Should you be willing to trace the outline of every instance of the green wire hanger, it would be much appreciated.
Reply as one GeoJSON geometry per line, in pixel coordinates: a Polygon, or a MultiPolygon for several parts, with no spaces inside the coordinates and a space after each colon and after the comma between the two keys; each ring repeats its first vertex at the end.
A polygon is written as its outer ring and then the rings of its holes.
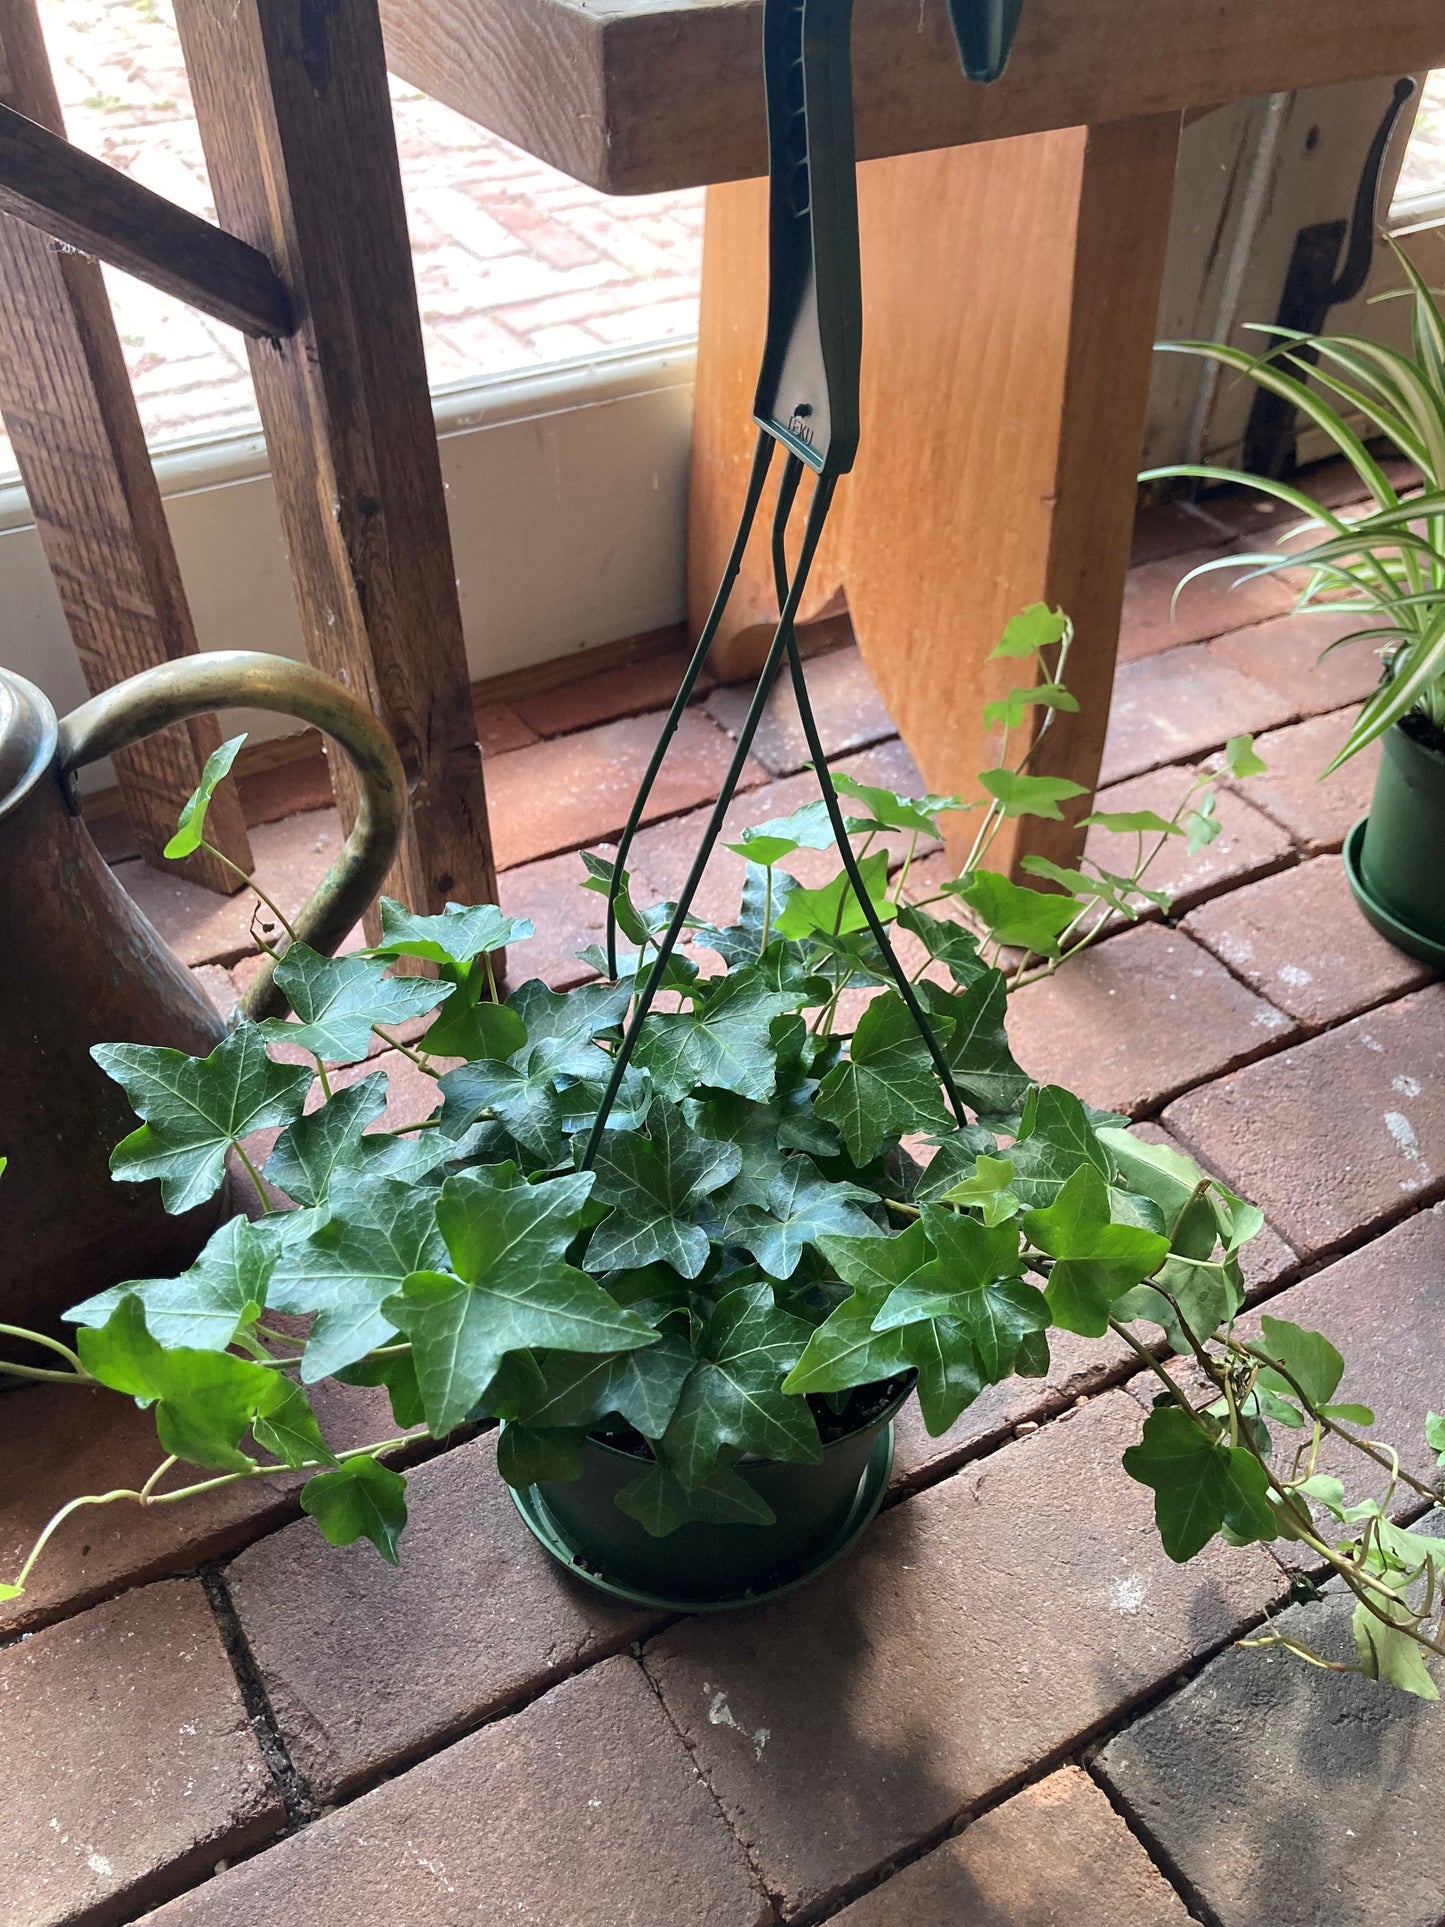
{"type": "MultiPolygon", "coordinates": [[[[592,1166],[641,1029],[684,930],[699,883],[720,834],[769,696],[786,656],[805,738],[848,881],[930,1056],[959,1125],[967,1116],[952,1073],[862,881],[827,766],[805,680],[794,624],[838,480],[853,467],[858,445],[862,318],[850,45],[853,0],[764,0],[763,50],[769,137],[769,303],[767,329],[753,412],[759,430],[743,508],[719,588],[620,837],[607,899],[606,949],[609,975],[618,976],[616,907],[628,857],[651,789],[715,638],[742,564],[776,445],[786,452],[770,538],[780,617],[713,812],[620,1044],[583,1156],[583,1169],[592,1166]],[[815,475],[797,565],[790,571],[786,560],[786,532],[805,468],[815,475]]],[[[1023,0],[949,0],[951,22],[968,77],[985,82],[998,78],[1006,63],[1023,0]]]]}

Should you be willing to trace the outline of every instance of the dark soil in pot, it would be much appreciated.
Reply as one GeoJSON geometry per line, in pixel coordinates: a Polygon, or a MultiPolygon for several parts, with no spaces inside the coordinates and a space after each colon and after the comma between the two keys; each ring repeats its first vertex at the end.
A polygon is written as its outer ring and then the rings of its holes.
{"type": "Polygon", "coordinates": [[[824,1443],[822,1461],[804,1465],[743,1458],[735,1468],[772,1508],[776,1522],[767,1526],[689,1523],[658,1539],[617,1507],[614,1500],[650,1455],[641,1437],[629,1432],[588,1437],[579,1479],[537,1485],[514,1497],[528,1525],[550,1552],[582,1578],[617,1596],[685,1611],[737,1608],[801,1584],[841,1556],[875,1514],[884,1497],[892,1460],[892,1417],[913,1389],[911,1376],[857,1389],[838,1414],[822,1399],[810,1399],[824,1443]]]}

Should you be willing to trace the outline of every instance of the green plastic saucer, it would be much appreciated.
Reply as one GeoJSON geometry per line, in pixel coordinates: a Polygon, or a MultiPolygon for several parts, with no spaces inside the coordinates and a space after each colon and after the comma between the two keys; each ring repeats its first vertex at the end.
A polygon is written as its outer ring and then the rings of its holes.
{"type": "Polygon", "coordinates": [[[1343,861],[1350,888],[1366,920],[1393,945],[1408,954],[1435,966],[1445,966],[1445,944],[1428,937],[1397,918],[1372,894],[1363,875],[1361,858],[1368,819],[1367,815],[1355,823],[1344,844],[1343,861]]]}
{"type": "Polygon", "coordinates": [[[509,1488],[514,1504],[534,1537],[568,1571],[595,1588],[629,1603],[675,1612],[692,1614],[724,1612],[759,1605],[792,1593],[840,1561],[879,1511],[888,1487],[895,1453],[892,1422],[881,1430],[871,1452],[849,1511],[835,1534],[805,1570],[772,1587],[708,1600],[674,1597],[637,1588],[609,1578],[583,1562],[578,1550],[546,1506],[537,1485],[521,1490],[509,1488]]]}

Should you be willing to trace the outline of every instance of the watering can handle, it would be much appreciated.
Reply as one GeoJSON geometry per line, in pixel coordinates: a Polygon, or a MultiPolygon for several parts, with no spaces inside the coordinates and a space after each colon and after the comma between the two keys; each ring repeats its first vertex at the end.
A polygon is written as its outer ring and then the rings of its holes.
{"type": "MultiPolygon", "coordinates": [[[[240,706],[289,714],[315,726],[344,747],[359,777],[361,796],[357,819],[340,855],[294,921],[296,939],[330,955],[373,899],[394,856],[406,809],[406,784],[399,757],[387,733],[368,709],[336,681],[313,668],[270,653],[219,651],[182,658],[147,669],[88,700],[59,723],[59,765],[63,776],[174,723],[216,708],[240,706]]],[[[286,1001],[273,982],[274,962],[268,960],[242,998],[242,1010],[252,1019],[285,1012],[286,1001]]]]}

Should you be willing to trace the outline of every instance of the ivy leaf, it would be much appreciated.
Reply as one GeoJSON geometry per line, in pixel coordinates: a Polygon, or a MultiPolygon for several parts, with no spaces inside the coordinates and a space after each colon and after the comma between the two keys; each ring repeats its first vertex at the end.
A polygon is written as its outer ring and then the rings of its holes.
{"type": "Polygon", "coordinates": [[[1427,1445],[1439,1455],[1437,1463],[1445,1467],[1445,1417],[1430,1410],[1427,1414],[1425,1426],[1425,1437],[1427,1445]]]}
{"type": "Polygon", "coordinates": [[[1187,1562],[1223,1527],[1228,1527],[1233,1544],[1244,1544],[1276,1537],[1276,1524],[1267,1500],[1268,1479],[1259,1463],[1242,1447],[1233,1448],[1209,1437],[1200,1425],[1177,1405],[1162,1405],[1151,1412],[1145,1422],[1142,1441],[1123,1453],[1123,1467],[1133,1479],[1154,1489],[1155,1517],[1166,1554],[1177,1563],[1187,1562]]]}
{"type": "Polygon", "coordinates": [[[591,1078],[607,1068],[607,1059],[594,1047],[584,1041],[552,1038],[530,1043],[509,1062],[485,1060],[463,1064],[446,1073],[438,1082],[445,1100],[440,1129],[456,1137],[484,1111],[490,1111],[518,1144],[549,1166],[561,1157],[565,1108],[557,1084],[558,1077],[591,1078]]]}
{"type": "Polygon", "coordinates": [[[1240,779],[1267,774],[1267,765],[1255,750],[1253,735],[1241,734],[1228,739],[1224,752],[1225,764],[1231,775],[1240,779]]]}
{"type": "Polygon", "coordinates": [[[315,1413],[301,1387],[288,1379],[281,1379],[285,1392],[264,1416],[257,1416],[253,1423],[253,1435],[258,1446],[271,1453],[284,1465],[297,1469],[307,1465],[337,1463],[321,1432],[315,1413]]]}
{"type": "Polygon", "coordinates": [[[980,1154],[975,1161],[973,1174],[946,1190],[940,1202],[980,1210],[984,1226],[993,1228],[1019,1215],[1020,1201],[1011,1188],[1013,1165],[1009,1159],[980,1154]]]}
{"type": "Polygon", "coordinates": [[[281,1133],[264,1167],[264,1176],[302,1208],[325,1203],[333,1176],[340,1170],[359,1170],[365,1157],[363,1131],[385,1109],[387,1081],[385,1072],[372,1072],[338,1092],[316,1111],[298,1118],[281,1133]]]}
{"type": "Polygon", "coordinates": [[[510,1164],[466,1172],[446,1179],[435,1214],[455,1271],[416,1270],[382,1306],[382,1313],[410,1338],[429,1429],[441,1437],[464,1421],[482,1398],[506,1353],[531,1347],[596,1352],[621,1351],[655,1343],[657,1335],[638,1315],[621,1308],[586,1275],[563,1262],[563,1253],[577,1234],[592,1185],[591,1173],[575,1173],[530,1186],[510,1164]]]}
{"type": "Polygon", "coordinates": [[[581,885],[583,889],[608,897],[613,889],[613,878],[617,878],[613,909],[617,926],[631,942],[642,946],[650,935],[648,923],[633,902],[630,892],[631,876],[625,869],[619,873],[613,860],[602,857],[593,852],[583,851],[581,859],[587,874],[581,885]]]}
{"type": "Polygon", "coordinates": [[[1001,874],[983,868],[945,885],[944,889],[967,902],[998,943],[1052,959],[1060,956],[1059,938],[1085,907],[1083,900],[1073,895],[1038,891],[1014,883],[1001,874]]]}
{"type": "Polygon", "coordinates": [[[334,1546],[345,1546],[365,1537],[389,1564],[398,1565],[398,1542],[407,1521],[404,1477],[365,1454],[350,1458],[334,1470],[315,1475],[301,1490],[301,1508],[316,1519],[326,1540],[334,1546]]]}
{"type": "Polygon", "coordinates": [[[1319,1415],[1333,1420],[1365,1427],[1372,1427],[1375,1423],[1375,1412],[1371,1407],[1353,1402],[1324,1404],[1318,1408],[1319,1415]]]}
{"type": "Polygon", "coordinates": [[[1071,626],[1068,618],[1060,610],[1050,610],[1046,603],[1038,602],[1027,607],[1010,620],[1001,639],[990,654],[989,660],[1027,657],[1062,640],[1071,626]]]}
{"type": "Polygon", "coordinates": [[[111,1154],[110,1169],[117,1180],[131,1182],[159,1179],[165,1210],[178,1215],[213,1196],[224,1178],[226,1150],[256,1129],[287,1124],[300,1115],[314,1074],[310,1068],[273,1063],[258,1028],[242,1020],[206,1058],[196,1058],[174,1049],[130,1044],[93,1045],[91,1056],[121,1086],[144,1124],[121,1142],[111,1154]]]}
{"type": "MultiPolygon", "coordinates": [[[[893,990],[875,997],[862,1012],[847,1057],[823,1078],[814,1105],[817,1115],[838,1128],[855,1167],[862,1168],[871,1162],[886,1139],[907,1130],[949,1129],[953,1120],[944,1102],[932,1060],[903,999],[893,990]]],[[[951,1021],[934,1019],[935,1035],[942,1041],[949,1036],[951,1021]]]]}
{"type": "Polygon", "coordinates": [[[593,1233],[586,1259],[592,1272],[644,1266],[660,1261],[671,1265],[684,1278],[694,1278],[703,1270],[711,1246],[707,1233],[692,1220],[701,1201],[734,1179],[741,1169],[743,1155],[736,1144],[711,1141],[693,1132],[675,1107],[658,1098],[649,1116],[649,1136],[613,1133],[604,1136],[596,1162],[596,1199],[614,1208],[593,1233]]]}
{"type": "MultiPolygon", "coordinates": [[[[469,1061],[506,1058],[521,1050],[527,1042],[526,1026],[515,1010],[491,1000],[490,986],[474,965],[466,972],[426,1033],[425,1050],[436,1055],[462,1057],[469,1061]]],[[[442,966],[444,977],[453,967],[442,966]]]]}
{"type": "Polygon", "coordinates": [[[630,984],[587,983],[561,993],[552,991],[538,979],[529,979],[507,998],[506,1006],[522,1018],[531,1044],[547,1041],[579,1046],[618,1026],[625,1014],[632,995],[630,984]]]}
{"type": "Polygon", "coordinates": [[[1064,686],[1056,682],[1013,687],[1004,698],[984,703],[982,714],[985,728],[989,732],[1002,728],[1013,730],[1022,726],[1028,707],[1037,706],[1074,713],[1079,709],[1078,701],[1064,686]]]}
{"type": "Polygon", "coordinates": [[[1025,1234],[1039,1250],[1055,1258],[1045,1293],[1055,1324],[1083,1336],[1096,1337],[1104,1334],[1114,1300],[1157,1270],[1169,1253],[1168,1239],[1155,1232],[1111,1221],[1109,1191],[1100,1173],[1091,1165],[1080,1167],[1066,1182],[1051,1206],[1026,1212],[1022,1222],[1025,1234]]]}
{"type": "Polygon", "coordinates": [[[820,1244],[824,1258],[852,1293],[810,1336],[798,1362],[783,1383],[785,1393],[833,1393],[885,1379],[906,1369],[911,1362],[898,1331],[877,1332],[873,1324],[887,1299],[930,1259],[933,1252],[921,1223],[914,1223],[896,1237],[859,1239],[825,1235],[820,1244]]]}
{"type": "Polygon", "coordinates": [[[420,916],[393,899],[381,897],[382,942],[366,954],[373,958],[417,958],[440,965],[468,966],[478,957],[535,934],[530,920],[506,917],[496,905],[464,906],[449,902],[440,915],[420,916]]]}
{"type": "Polygon", "coordinates": [[[1119,812],[1093,812],[1080,819],[1080,827],[1098,826],[1111,833],[1174,836],[1182,836],[1184,832],[1181,826],[1148,809],[1119,812]]]}
{"type": "Polygon", "coordinates": [[[763,1102],[773,1095],[776,1082],[775,1057],[769,1033],[773,1018],[797,1009],[799,992],[770,990],[756,966],[733,971],[688,1012],[652,1014],[639,1035],[633,1061],[651,1073],[655,1087],[664,1096],[679,1102],[700,1087],[718,1089],[763,1102]]]}
{"type": "Polygon", "coordinates": [[[969,1122],[939,1139],[937,1152],[916,1181],[912,1195],[915,1202],[941,1202],[957,1184],[973,1176],[980,1155],[995,1156],[999,1148],[996,1138],[985,1126],[969,1122]]]}
{"type": "MultiPolygon", "coordinates": [[[[1134,1136],[1128,1129],[1107,1129],[1098,1134],[1098,1141],[1109,1155],[1115,1176],[1132,1192],[1151,1198],[1161,1209],[1166,1234],[1172,1237],[1186,1209],[1197,1202],[1208,1181],[1193,1159],[1167,1145],[1152,1145],[1134,1136]]],[[[1207,1250],[1195,1255],[1208,1256],[1213,1244],[1212,1235],[1207,1250]]]]}
{"type": "Polygon", "coordinates": [[[537,1483],[575,1480],[582,1472],[586,1431],[557,1428],[541,1428],[511,1420],[503,1424],[498,1442],[497,1469],[504,1480],[512,1487],[523,1490],[537,1483]]]}
{"type": "Polygon", "coordinates": [[[735,1287],[720,1298],[697,1341],[697,1360],[687,1378],[662,1443],[663,1460],[685,1488],[694,1489],[711,1475],[725,1446],[789,1463],[817,1463],[823,1456],[816,1423],[805,1400],[785,1394],[779,1386],[798,1361],[812,1334],[806,1322],[777,1307],[769,1283],[735,1287]]]}
{"type": "Polygon", "coordinates": [[[739,923],[723,928],[700,922],[694,928],[694,940],[717,952],[731,968],[758,960],[765,948],[764,933],[773,929],[776,916],[799,886],[790,874],[750,861],[747,866],[742,887],[739,923]]]}
{"type": "MultiPolygon", "coordinates": [[[[819,797],[787,816],[771,819],[764,823],[744,829],[738,841],[725,846],[749,861],[764,866],[772,866],[785,856],[801,848],[820,850],[835,847],[835,838],[826,803],[819,797]]],[[[849,833],[869,826],[844,819],[849,833]]]]}
{"type": "Polygon", "coordinates": [[[981,773],[979,780],[983,787],[1001,806],[1005,819],[1027,816],[1035,816],[1053,820],[1063,820],[1059,802],[1088,793],[1086,787],[1065,778],[1031,775],[1000,768],[981,773]]]}
{"type": "Polygon", "coordinates": [[[177,829],[163,848],[163,855],[169,859],[181,859],[194,853],[203,843],[206,817],[215,789],[229,772],[246,737],[244,732],[223,742],[209,755],[203,768],[199,785],[182,808],[177,821],[177,829]]]}
{"type": "Polygon", "coordinates": [[[985,1380],[967,1329],[955,1319],[937,1318],[912,1324],[899,1332],[908,1361],[917,1371],[917,1397],[929,1437],[938,1437],[950,1429],[981,1392],[985,1380]]]}
{"type": "Polygon", "coordinates": [[[654,1462],[619,1492],[614,1502],[620,1510],[637,1521],[652,1537],[665,1537],[685,1523],[768,1525],[775,1523],[776,1516],[765,1500],[732,1466],[719,1463],[707,1478],[688,1489],[665,1466],[654,1462]]]}
{"type": "Polygon", "coordinates": [[[399,1430],[410,1431],[424,1423],[424,1410],[416,1377],[414,1361],[409,1350],[371,1355],[338,1370],[332,1375],[341,1382],[357,1386],[386,1386],[393,1417],[399,1430]]]}
{"type": "Polygon", "coordinates": [[[395,1340],[395,1327],[381,1307],[410,1274],[442,1264],[446,1251],[436,1220],[437,1194],[391,1178],[372,1181],[351,1177],[336,1186],[325,1216],[305,1239],[283,1245],[271,1282],[270,1301],[278,1311],[315,1315],[299,1372],[304,1383],[313,1383],[363,1359],[368,1352],[395,1340]]]}
{"type": "MultiPolygon", "coordinates": [[[[687,1122],[700,1135],[712,1141],[735,1144],[741,1159],[738,1175],[731,1181],[725,1203],[729,1209],[742,1205],[766,1207],[772,1183],[786,1168],[778,1146],[784,1117],[778,1102],[762,1104],[727,1093],[711,1093],[706,1097],[686,1100],[680,1109],[687,1122]]],[[[823,1156],[837,1152],[837,1141],[835,1136],[823,1156]]],[[[827,1127],[814,1126],[820,1137],[827,1127]]]]}
{"type": "Polygon", "coordinates": [[[174,1278],[127,1282],[94,1295],[64,1314],[68,1321],[88,1327],[104,1327],[126,1294],[142,1301],[147,1329],[161,1346],[221,1352],[227,1349],[242,1326],[255,1322],[266,1302],[268,1285],[276,1260],[273,1245],[241,1214],[222,1223],[189,1269],[174,1278]]]}
{"type": "MultiPolygon", "coordinates": [[[[844,870],[828,883],[816,889],[795,888],[773,923],[780,936],[801,941],[814,935],[845,936],[869,927],[864,907],[844,870]]],[[[862,859],[857,866],[866,895],[880,921],[886,922],[896,915],[898,907],[887,899],[889,851],[880,850],[862,859]]]]}
{"type": "Polygon", "coordinates": [[[1047,1329],[1050,1315],[1043,1294],[1020,1279],[1018,1229],[1012,1221],[991,1230],[964,1216],[926,1205],[922,1213],[923,1227],[937,1255],[890,1295],[874,1322],[878,1331],[939,1319],[954,1320],[966,1337],[986,1383],[997,1383],[1011,1371],[1021,1342],[1028,1333],[1047,1329]]]}
{"type": "MultiPolygon", "coordinates": [[[[1316,1408],[1330,1401],[1344,1374],[1344,1362],[1340,1353],[1322,1334],[1307,1330],[1290,1321],[1264,1316],[1261,1320],[1262,1342],[1260,1349],[1291,1373],[1307,1401],[1316,1408]]],[[[1259,1375],[1259,1381],[1277,1394],[1288,1398],[1296,1396],[1293,1386],[1278,1374],[1265,1368],[1259,1375]]]]}
{"type": "Polygon", "coordinates": [[[939,1039],[960,1094],[980,1113],[1006,1115],[1023,1103],[1031,1082],[1011,1054],[1005,1028],[1008,992],[1007,981],[1000,971],[989,968],[960,994],[924,980],[917,986],[923,1003],[932,1018],[950,1020],[951,1029],[939,1039]]]}
{"type": "Polygon", "coordinates": [[[1222,828],[1217,815],[1217,800],[1213,791],[1208,791],[1185,819],[1187,846],[1191,854],[1197,854],[1215,841],[1221,833],[1222,828]]]}
{"type": "Polygon", "coordinates": [[[978,939],[961,923],[934,917],[912,905],[899,905],[898,920],[900,926],[922,940],[931,957],[944,961],[956,985],[967,986],[986,974],[988,967],[980,959],[978,939]]]}
{"type": "Polygon", "coordinates": [[[1363,1673],[1368,1678],[1385,1681],[1414,1696],[1427,1701],[1439,1700],[1439,1692],[1425,1665],[1421,1648],[1408,1634],[1388,1627],[1361,1602],[1356,1605],[1351,1622],[1352,1630],[1363,1673]]]}
{"type": "Polygon", "coordinates": [[[275,970],[275,982],[290,1004],[298,1021],[270,1017],[259,1024],[259,1032],[269,1043],[290,1044],[332,1062],[365,1058],[374,1025],[401,1023],[426,1013],[452,994],[455,986],[425,978],[387,976],[384,962],[357,955],[330,958],[297,941],[292,944],[275,970]]]}
{"type": "Polygon", "coordinates": [[[1008,1155],[1013,1167],[1013,1188],[1024,1207],[1043,1208],[1052,1205],[1066,1182],[1082,1167],[1091,1167],[1107,1180],[1113,1173],[1110,1160],[1080,1100],[1062,1087],[1047,1085],[1038,1088],[1027,1130],[1010,1148],[1008,1155]]]}
{"type": "Polygon", "coordinates": [[[133,1292],[124,1296],[104,1326],[80,1328],[76,1347],[87,1372],[101,1383],[156,1407],[157,1434],[164,1451],[194,1464],[229,1471],[248,1471],[254,1463],[238,1446],[254,1420],[275,1410],[287,1395],[287,1380],[277,1371],[227,1352],[162,1347],[148,1330],[141,1300],[133,1292]]]}
{"type": "Polygon", "coordinates": [[[829,774],[835,792],[861,803],[868,812],[869,822],[849,828],[890,829],[914,835],[935,837],[939,835],[938,815],[961,809],[961,799],[955,795],[928,795],[913,799],[903,797],[885,788],[866,784],[844,771],[830,769],[829,774]]]}
{"type": "Polygon", "coordinates": [[[834,1182],[823,1178],[808,1156],[790,1157],[769,1188],[766,1212],[746,1203],[727,1213],[720,1236],[725,1243],[746,1249],[770,1276],[784,1281],[794,1274],[806,1247],[828,1234],[861,1238],[884,1235],[858,1207],[857,1201],[876,1203],[875,1193],[851,1182],[834,1182]]]}
{"type": "Polygon", "coordinates": [[[576,1429],[584,1432],[615,1413],[648,1439],[661,1439],[671,1418],[685,1380],[695,1361],[690,1343],[678,1333],[667,1330],[646,1350],[594,1357],[565,1353],[545,1354],[540,1362],[542,1385],[526,1399],[522,1411],[527,1425],[541,1429],[576,1429]]]}
{"type": "Polygon", "coordinates": [[[370,1179],[393,1178],[414,1183],[436,1169],[457,1148],[438,1131],[423,1132],[413,1140],[382,1132],[366,1135],[366,1126],[380,1116],[386,1101],[387,1074],[377,1070],[339,1091],[318,1109],[299,1118],[281,1134],[262,1174],[303,1208],[326,1204],[333,1186],[365,1174],[370,1179]]]}

